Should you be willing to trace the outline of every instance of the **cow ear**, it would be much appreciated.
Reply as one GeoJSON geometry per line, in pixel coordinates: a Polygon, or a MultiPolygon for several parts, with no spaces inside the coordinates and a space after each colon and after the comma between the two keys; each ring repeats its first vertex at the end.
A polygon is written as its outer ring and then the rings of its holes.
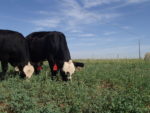
{"type": "Polygon", "coordinates": [[[84,67],[84,63],[80,62],[73,62],[73,63],[76,68],[80,68],[78,67],[83,68],[84,67]]]}

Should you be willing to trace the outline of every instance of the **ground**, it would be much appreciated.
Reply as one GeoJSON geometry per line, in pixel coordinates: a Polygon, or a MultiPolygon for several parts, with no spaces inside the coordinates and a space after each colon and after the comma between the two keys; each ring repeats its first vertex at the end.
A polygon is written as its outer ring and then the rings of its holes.
{"type": "Polygon", "coordinates": [[[11,67],[4,81],[0,81],[0,113],[149,113],[150,111],[150,62],[146,62],[143,60],[131,59],[133,60],[123,59],[121,60],[77,60],[85,63],[85,67],[79,71],[74,74],[72,82],[64,82],[60,80],[56,81],[51,81],[49,74],[49,70],[46,62],[43,68],[45,68],[39,76],[34,75],[31,79],[23,80],[25,79],[20,79],[18,75],[15,76],[11,73],[14,69],[11,67]]]}

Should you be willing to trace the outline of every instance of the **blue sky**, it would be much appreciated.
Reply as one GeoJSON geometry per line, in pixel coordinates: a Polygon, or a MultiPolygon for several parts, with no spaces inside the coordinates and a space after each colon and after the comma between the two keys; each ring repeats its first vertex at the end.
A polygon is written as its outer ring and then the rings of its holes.
{"type": "Polygon", "coordinates": [[[71,54],[72,58],[125,58],[138,58],[138,39],[141,43],[141,54],[143,57],[146,52],[150,52],[150,0],[0,0],[0,29],[6,29],[15,30],[21,32],[25,36],[34,31],[54,31],[54,30],[63,32],[66,36],[68,44],[71,54]]]}

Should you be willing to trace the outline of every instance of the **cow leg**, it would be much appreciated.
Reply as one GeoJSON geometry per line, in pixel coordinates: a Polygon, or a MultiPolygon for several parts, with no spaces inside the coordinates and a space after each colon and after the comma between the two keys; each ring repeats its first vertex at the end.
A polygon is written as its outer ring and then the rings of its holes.
{"type": "Polygon", "coordinates": [[[2,61],[1,62],[2,73],[1,71],[0,76],[1,80],[3,80],[6,73],[8,69],[8,62],[2,61]]]}
{"type": "Polygon", "coordinates": [[[52,67],[51,69],[51,79],[54,80],[58,79],[57,76],[58,71],[53,71],[52,67]]]}
{"type": "Polygon", "coordinates": [[[1,64],[2,68],[2,72],[5,73],[7,72],[8,68],[8,63],[7,62],[3,62],[2,60],[1,64]]]}
{"type": "Polygon", "coordinates": [[[24,79],[26,76],[24,72],[23,71],[23,66],[19,65],[18,68],[19,68],[20,74],[19,73],[20,77],[20,78],[24,79]]]}
{"type": "Polygon", "coordinates": [[[35,74],[37,75],[41,72],[38,70],[38,64],[37,63],[35,64],[34,65],[35,74]]]}
{"type": "Polygon", "coordinates": [[[34,64],[34,70],[36,75],[40,74],[40,73],[43,68],[42,69],[43,62],[37,62],[35,63],[34,64]]]}
{"type": "Polygon", "coordinates": [[[65,74],[66,73],[61,70],[60,73],[61,76],[63,81],[68,81],[67,75],[65,74]]]}
{"type": "Polygon", "coordinates": [[[48,59],[50,69],[51,71],[51,79],[54,80],[56,79],[56,76],[58,72],[58,70],[56,71],[53,70],[54,64],[55,66],[54,62],[53,62],[49,60],[48,59]]]}

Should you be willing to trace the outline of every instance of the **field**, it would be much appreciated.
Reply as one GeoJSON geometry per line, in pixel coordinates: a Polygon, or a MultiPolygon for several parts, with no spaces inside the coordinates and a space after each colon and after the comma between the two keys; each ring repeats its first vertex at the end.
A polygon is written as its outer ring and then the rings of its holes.
{"type": "Polygon", "coordinates": [[[37,76],[35,75],[29,80],[20,79],[19,77],[12,74],[13,68],[11,68],[6,76],[5,80],[0,81],[0,113],[150,113],[150,62],[145,62],[142,60],[135,60],[137,59],[129,60],[124,59],[122,60],[78,60],[85,63],[85,67],[79,71],[76,72],[73,76],[73,82],[64,82],[60,80],[58,81],[51,81],[49,74],[48,65],[44,65],[44,69],[41,74],[37,76]]]}

